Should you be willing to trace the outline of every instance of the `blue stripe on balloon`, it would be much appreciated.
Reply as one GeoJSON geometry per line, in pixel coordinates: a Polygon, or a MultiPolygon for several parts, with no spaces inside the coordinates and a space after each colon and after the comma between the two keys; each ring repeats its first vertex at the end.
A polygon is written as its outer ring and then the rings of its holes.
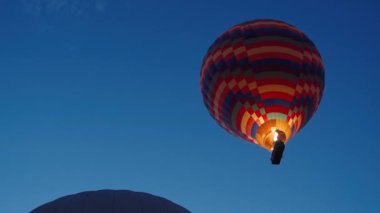
{"type": "Polygon", "coordinates": [[[256,134],[257,131],[259,126],[258,125],[255,121],[253,127],[251,130],[251,136],[255,138],[256,134]]]}
{"type": "Polygon", "coordinates": [[[290,107],[292,103],[288,101],[281,99],[265,99],[267,100],[263,100],[262,102],[264,106],[264,107],[269,106],[277,105],[280,106],[287,108],[291,108],[290,107]]]}

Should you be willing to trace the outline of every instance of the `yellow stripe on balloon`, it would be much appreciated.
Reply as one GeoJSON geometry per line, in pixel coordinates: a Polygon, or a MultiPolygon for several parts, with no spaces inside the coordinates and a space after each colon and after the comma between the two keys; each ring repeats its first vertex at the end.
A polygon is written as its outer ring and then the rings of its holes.
{"type": "Polygon", "coordinates": [[[257,115],[254,113],[251,115],[254,120],[255,121],[259,120],[258,119],[257,115]]]}
{"type": "Polygon", "coordinates": [[[261,115],[261,118],[260,116],[258,120],[260,125],[261,125],[265,122],[263,117],[261,115]]]}
{"type": "Polygon", "coordinates": [[[289,127],[290,126],[293,126],[293,119],[291,117],[288,122],[289,127]]]}

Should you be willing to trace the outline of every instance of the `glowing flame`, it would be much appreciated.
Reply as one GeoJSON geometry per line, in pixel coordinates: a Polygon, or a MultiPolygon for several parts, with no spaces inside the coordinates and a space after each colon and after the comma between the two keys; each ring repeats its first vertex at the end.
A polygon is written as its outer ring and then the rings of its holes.
{"type": "Polygon", "coordinates": [[[274,136],[273,139],[275,143],[278,139],[278,132],[276,131],[274,131],[274,136]]]}

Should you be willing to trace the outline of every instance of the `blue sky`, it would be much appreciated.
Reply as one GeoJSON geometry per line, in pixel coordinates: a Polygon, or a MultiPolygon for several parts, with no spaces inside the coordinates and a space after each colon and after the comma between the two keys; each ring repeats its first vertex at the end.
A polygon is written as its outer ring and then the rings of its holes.
{"type": "Polygon", "coordinates": [[[376,1],[303,1],[299,0],[275,1],[236,0],[232,1],[138,0],[94,0],[90,1],[62,0],[0,0],[0,213],[28,212],[37,206],[61,196],[87,190],[106,189],[128,189],[160,195],[180,204],[192,211],[201,213],[302,212],[379,212],[380,168],[377,152],[379,148],[378,121],[380,62],[378,56],[380,31],[378,27],[380,4],[376,1]],[[228,134],[209,116],[202,102],[199,86],[199,71],[204,54],[216,37],[232,25],[257,18],[271,18],[284,20],[303,30],[316,44],[324,60],[326,72],[326,88],[320,108],[308,125],[288,144],[282,164],[273,167],[269,162],[270,153],[252,144],[247,143],[228,134]]]}

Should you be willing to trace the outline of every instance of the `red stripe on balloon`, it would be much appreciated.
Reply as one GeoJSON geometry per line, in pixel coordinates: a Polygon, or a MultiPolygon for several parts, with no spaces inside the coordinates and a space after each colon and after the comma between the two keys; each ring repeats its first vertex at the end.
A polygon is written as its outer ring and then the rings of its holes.
{"type": "Polygon", "coordinates": [[[285,100],[289,102],[292,102],[293,98],[294,97],[290,95],[285,93],[279,92],[266,92],[261,94],[261,98],[262,100],[273,99],[280,99],[285,100]]]}
{"type": "Polygon", "coordinates": [[[287,115],[289,111],[289,109],[285,107],[277,105],[269,105],[271,106],[266,106],[265,109],[266,113],[271,113],[276,112],[281,113],[287,115]]]}

